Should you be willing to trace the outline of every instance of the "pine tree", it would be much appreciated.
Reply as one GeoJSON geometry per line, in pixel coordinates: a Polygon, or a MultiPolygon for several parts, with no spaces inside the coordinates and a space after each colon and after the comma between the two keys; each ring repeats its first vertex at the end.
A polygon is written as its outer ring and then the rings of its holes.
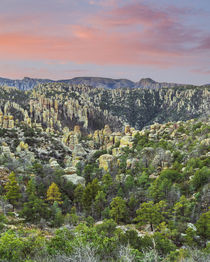
{"type": "Polygon", "coordinates": [[[39,222],[41,218],[43,218],[47,219],[49,216],[49,212],[47,204],[41,199],[37,197],[33,192],[29,197],[28,201],[24,203],[22,210],[20,213],[26,220],[34,223],[39,222]]]}
{"type": "Polygon", "coordinates": [[[94,207],[96,213],[99,219],[100,218],[101,220],[101,214],[105,207],[107,201],[106,200],[106,194],[102,191],[98,191],[98,192],[95,198],[94,207]]]}
{"type": "Polygon", "coordinates": [[[60,227],[63,224],[64,220],[64,216],[63,218],[62,212],[58,205],[58,202],[56,201],[55,200],[51,208],[52,212],[52,216],[53,220],[52,222],[52,226],[56,227],[60,227]]]}
{"type": "Polygon", "coordinates": [[[60,204],[62,203],[61,198],[61,194],[57,185],[53,182],[49,187],[47,191],[47,201],[49,201],[53,203],[56,201],[56,202],[60,204]]]}
{"type": "Polygon", "coordinates": [[[79,210],[80,212],[82,209],[82,202],[84,190],[84,187],[80,184],[75,188],[74,193],[74,202],[79,210]]]}
{"type": "Polygon", "coordinates": [[[36,195],[36,185],[34,179],[35,178],[31,178],[28,183],[26,189],[26,193],[27,191],[28,198],[27,202],[24,203],[22,211],[20,213],[27,221],[34,222],[39,222],[41,218],[48,218],[49,214],[49,212],[47,204],[41,199],[36,195]]]}
{"type": "Polygon", "coordinates": [[[31,194],[35,194],[36,190],[36,184],[33,176],[28,182],[26,189],[27,195],[30,196],[31,194]]]}
{"type": "Polygon", "coordinates": [[[82,200],[83,204],[83,207],[87,210],[85,211],[89,212],[97,194],[100,189],[100,186],[97,178],[96,178],[90,183],[88,183],[84,191],[82,200]]]}
{"type": "Polygon", "coordinates": [[[111,214],[111,216],[115,221],[117,223],[126,219],[127,211],[126,201],[120,197],[114,197],[112,201],[110,205],[111,205],[110,216],[111,214]]]}
{"type": "Polygon", "coordinates": [[[154,204],[154,202],[153,201],[149,201],[148,203],[145,202],[141,204],[140,208],[136,211],[137,217],[133,220],[139,223],[139,226],[150,224],[151,231],[154,231],[154,227],[158,226],[161,222],[165,221],[165,215],[168,213],[165,211],[166,207],[166,203],[165,201],[161,201],[158,203],[154,204]]]}
{"type": "Polygon", "coordinates": [[[17,201],[21,196],[20,192],[20,188],[16,179],[15,173],[13,172],[11,172],[9,176],[9,181],[6,183],[5,188],[7,192],[6,193],[6,199],[14,206],[17,202],[17,201]]]}

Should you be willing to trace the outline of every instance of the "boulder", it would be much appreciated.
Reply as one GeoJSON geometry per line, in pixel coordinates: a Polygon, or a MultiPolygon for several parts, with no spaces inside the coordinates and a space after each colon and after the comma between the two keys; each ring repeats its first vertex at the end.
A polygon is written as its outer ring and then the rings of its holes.
{"type": "Polygon", "coordinates": [[[17,152],[21,152],[23,150],[28,150],[28,144],[23,142],[22,140],[16,149],[17,152]]]}
{"type": "Polygon", "coordinates": [[[112,155],[115,156],[120,156],[121,152],[120,148],[113,148],[112,151],[112,155]]]}
{"type": "Polygon", "coordinates": [[[68,175],[72,174],[75,174],[77,170],[76,167],[71,166],[64,169],[65,174],[70,174],[68,175]]]}
{"type": "Polygon", "coordinates": [[[109,126],[110,125],[105,125],[103,132],[103,135],[108,136],[112,134],[112,132],[109,126]]]}
{"type": "Polygon", "coordinates": [[[120,141],[120,147],[124,147],[129,146],[127,147],[132,148],[133,144],[133,140],[132,136],[123,136],[120,141]]]}
{"type": "Polygon", "coordinates": [[[60,166],[56,160],[52,158],[49,160],[50,167],[52,168],[56,168],[60,166]]]}
{"type": "Polygon", "coordinates": [[[12,152],[11,154],[10,147],[9,146],[5,144],[6,145],[3,145],[1,149],[2,149],[2,154],[6,156],[7,157],[12,157],[12,152]]]}
{"type": "Polygon", "coordinates": [[[138,159],[134,158],[130,159],[127,159],[126,164],[127,165],[127,169],[134,169],[137,165],[139,161],[138,159]]]}
{"type": "Polygon", "coordinates": [[[124,129],[124,133],[126,134],[130,134],[131,133],[130,126],[128,125],[126,125],[124,129]]]}
{"type": "Polygon", "coordinates": [[[156,174],[152,174],[148,177],[151,179],[155,179],[158,178],[158,175],[156,174]]]}
{"type": "Polygon", "coordinates": [[[201,145],[206,146],[210,146],[210,138],[207,138],[203,140],[200,142],[201,145]]]}
{"type": "Polygon", "coordinates": [[[108,154],[103,154],[105,155],[101,155],[99,158],[99,168],[101,168],[108,172],[108,171],[112,171],[114,169],[115,165],[115,160],[114,162],[115,158],[112,155],[108,154]]]}
{"type": "Polygon", "coordinates": [[[0,183],[1,185],[5,185],[8,181],[9,171],[7,168],[0,166],[0,183]]]}
{"type": "Polygon", "coordinates": [[[65,181],[73,183],[75,185],[81,184],[81,185],[85,186],[85,178],[82,177],[77,175],[78,174],[73,174],[69,175],[65,175],[61,177],[63,177],[65,181]]]}
{"type": "Polygon", "coordinates": [[[86,155],[87,154],[82,145],[80,144],[76,144],[74,147],[73,154],[72,152],[73,156],[81,156],[82,157],[86,155]]]}
{"type": "Polygon", "coordinates": [[[155,155],[155,151],[154,148],[150,147],[145,147],[141,152],[142,158],[141,160],[143,165],[146,167],[148,167],[150,163],[153,159],[155,155]]]}

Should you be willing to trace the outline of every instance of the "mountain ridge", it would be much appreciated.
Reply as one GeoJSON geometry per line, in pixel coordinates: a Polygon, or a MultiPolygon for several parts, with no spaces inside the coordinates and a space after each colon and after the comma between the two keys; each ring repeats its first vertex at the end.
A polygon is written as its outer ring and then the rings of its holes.
{"type": "MultiPolygon", "coordinates": [[[[91,77],[75,77],[71,79],[62,79],[58,80],[46,79],[35,78],[25,77],[22,79],[14,79],[4,78],[0,77],[0,86],[12,86],[17,88],[21,90],[27,90],[32,89],[39,84],[50,83],[64,83],[72,85],[86,85],[91,86],[95,88],[106,88],[110,89],[125,88],[149,88],[153,89],[166,87],[175,87],[179,86],[186,87],[193,86],[195,85],[177,83],[159,82],[152,80],[154,79],[148,78],[143,78],[136,82],[132,81],[128,79],[117,79],[101,77],[93,77],[89,76],[91,77]]],[[[206,85],[200,85],[203,86],[208,86],[208,84],[204,84],[206,85]]]]}

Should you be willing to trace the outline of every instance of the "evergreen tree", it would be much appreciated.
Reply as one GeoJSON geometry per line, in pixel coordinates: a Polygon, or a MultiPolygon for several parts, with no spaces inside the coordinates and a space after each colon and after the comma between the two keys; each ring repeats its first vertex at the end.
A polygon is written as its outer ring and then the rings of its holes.
{"type": "Polygon", "coordinates": [[[75,188],[74,193],[74,202],[79,210],[80,212],[82,208],[82,202],[84,190],[84,187],[80,184],[75,188]]]}
{"type": "Polygon", "coordinates": [[[113,188],[113,180],[110,174],[106,173],[108,174],[105,174],[102,178],[102,185],[104,192],[108,192],[108,191],[112,186],[113,188]]]}
{"type": "Polygon", "coordinates": [[[201,214],[201,215],[197,222],[196,223],[196,227],[199,234],[202,238],[207,240],[208,238],[209,240],[210,234],[210,209],[209,207],[209,211],[205,213],[201,214]]]}
{"type": "Polygon", "coordinates": [[[203,167],[195,172],[195,175],[193,177],[192,182],[191,182],[195,190],[198,190],[199,189],[204,185],[210,181],[210,170],[207,166],[203,167]]]}
{"type": "Polygon", "coordinates": [[[29,197],[32,193],[35,194],[36,188],[36,186],[34,178],[32,177],[29,181],[26,188],[26,191],[29,197]]]}
{"type": "Polygon", "coordinates": [[[137,213],[137,217],[133,220],[139,223],[139,226],[150,224],[151,231],[154,231],[154,227],[159,225],[159,224],[165,220],[164,215],[168,213],[165,212],[166,204],[166,202],[165,201],[161,201],[158,203],[154,204],[153,200],[147,203],[145,201],[136,212],[137,213]]]}
{"type": "Polygon", "coordinates": [[[76,213],[76,208],[73,206],[71,209],[69,216],[69,220],[70,224],[74,225],[78,225],[77,224],[79,220],[79,217],[76,213]]]}
{"type": "Polygon", "coordinates": [[[173,210],[174,220],[177,221],[184,222],[188,222],[190,221],[190,217],[191,211],[193,207],[193,201],[186,200],[188,199],[183,195],[184,196],[181,196],[179,201],[175,203],[174,208],[173,206],[173,210]]]}
{"type": "Polygon", "coordinates": [[[111,207],[110,214],[111,216],[117,223],[121,221],[125,220],[127,213],[126,201],[120,197],[117,197],[113,198],[113,199],[111,203],[111,207]]]}
{"type": "Polygon", "coordinates": [[[52,203],[56,201],[56,202],[60,204],[62,203],[61,198],[61,194],[57,185],[53,182],[49,187],[47,191],[47,201],[50,201],[52,203]]]}
{"type": "Polygon", "coordinates": [[[29,197],[28,201],[24,203],[23,208],[20,214],[28,221],[33,222],[39,222],[41,218],[43,218],[47,219],[49,215],[49,213],[47,205],[43,200],[39,198],[33,193],[29,196],[29,197]]]}
{"type": "Polygon", "coordinates": [[[58,205],[58,202],[56,201],[54,201],[52,208],[51,207],[53,220],[52,222],[52,226],[59,227],[63,224],[64,220],[64,218],[62,214],[62,212],[58,205]]]}
{"type": "Polygon", "coordinates": [[[97,195],[96,195],[94,204],[95,210],[97,214],[98,218],[101,218],[101,212],[104,210],[106,202],[106,194],[102,191],[98,191],[97,195]]]}
{"type": "Polygon", "coordinates": [[[99,184],[98,179],[94,179],[90,184],[89,182],[85,189],[83,195],[82,202],[83,200],[83,205],[86,210],[86,211],[90,212],[90,209],[93,202],[94,201],[97,194],[100,189],[100,185],[99,184]]]}
{"type": "Polygon", "coordinates": [[[27,221],[34,222],[39,222],[41,218],[45,218],[47,219],[49,215],[49,211],[46,203],[36,195],[35,182],[33,178],[31,178],[28,183],[26,190],[26,191],[28,195],[28,201],[24,203],[22,211],[20,213],[27,221]]]}
{"type": "Polygon", "coordinates": [[[13,172],[11,172],[9,176],[9,181],[6,183],[5,188],[7,192],[6,193],[6,199],[14,206],[17,202],[18,200],[21,196],[20,192],[20,188],[16,179],[15,173],[13,172]]]}

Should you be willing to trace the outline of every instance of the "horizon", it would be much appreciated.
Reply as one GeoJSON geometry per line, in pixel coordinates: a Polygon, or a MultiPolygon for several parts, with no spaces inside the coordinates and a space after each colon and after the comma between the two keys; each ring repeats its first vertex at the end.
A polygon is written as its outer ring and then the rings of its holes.
{"type": "Polygon", "coordinates": [[[34,80],[48,80],[56,82],[63,81],[71,80],[77,78],[98,78],[103,79],[120,80],[127,80],[133,82],[134,84],[140,82],[140,81],[145,79],[149,79],[157,83],[165,83],[171,84],[175,83],[173,84],[187,85],[198,86],[209,85],[210,83],[206,83],[198,85],[194,85],[189,83],[185,83],[171,82],[162,81],[162,82],[157,81],[149,77],[141,78],[137,81],[134,81],[130,79],[126,78],[111,78],[107,77],[93,76],[78,76],[70,78],[58,79],[47,78],[43,77],[44,78],[34,77],[25,76],[22,78],[15,78],[1,77],[0,75],[0,79],[6,79],[14,81],[22,81],[26,78],[28,78],[34,80]]]}
{"type": "Polygon", "coordinates": [[[75,77],[99,77],[117,79],[126,79],[136,82],[143,78],[151,78],[158,82],[178,83],[182,84],[203,85],[210,83],[210,31],[209,27],[210,21],[210,2],[206,0],[199,1],[191,0],[180,0],[174,1],[160,0],[157,5],[155,0],[111,0],[104,1],[84,0],[49,0],[43,1],[39,0],[35,2],[31,0],[2,0],[0,14],[1,27],[0,32],[0,74],[1,78],[18,79],[23,79],[26,75],[30,78],[57,80],[71,79],[75,77]]]}

